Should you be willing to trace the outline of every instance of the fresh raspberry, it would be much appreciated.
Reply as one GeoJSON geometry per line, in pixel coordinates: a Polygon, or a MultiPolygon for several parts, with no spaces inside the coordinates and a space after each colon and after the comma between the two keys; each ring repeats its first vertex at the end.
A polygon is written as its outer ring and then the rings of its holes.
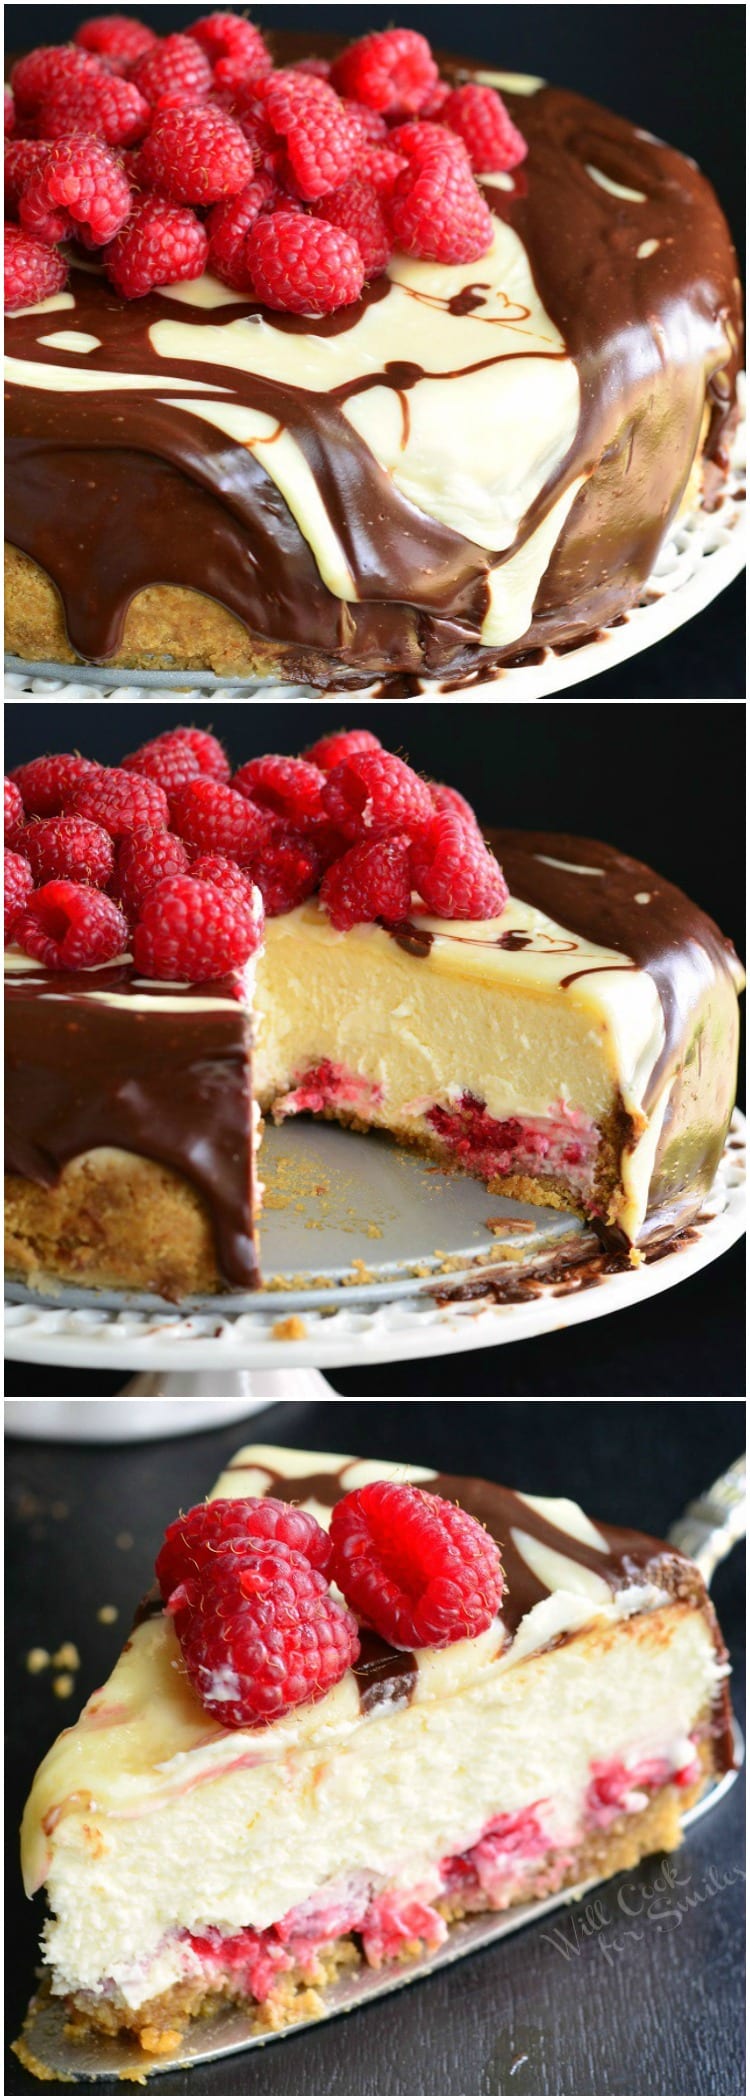
{"type": "Polygon", "coordinates": [[[342,104],[356,125],[359,136],[365,145],[387,145],[389,133],[385,119],[375,110],[360,102],[344,97],[342,104]]]}
{"type": "Polygon", "coordinates": [[[55,250],[18,227],[8,223],[5,228],[4,259],[4,310],[10,314],[31,307],[62,289],[67,280],[68,264],[55,250]]]}
{"type": "Polygon", "coordinates": [[[323,805],[334,825],[348,838],[355,841],[372,834],[398,829],[412,838],[431,821],[434,811],[429,787],[406,763],[394,754],[379,749],[355,752],[330,770],[322,795],[323,805]]]}
{"type": "Polygon", "coordinates": [[[35,884],[41,885],[58,879],[95,887],[104,887],[112,875],[115,863],[112,843],[106,831],[87,818],[70,815],[34,820],[25,827],[22,849],[30,862],[35,884]]]}
{"type": "Polygon", "coordinates": [[[205,854],[197,857],[189,866],[192,879],[211,883],[215,888],[247,905],[252,899],[254,878],[249,871],[243,871],[235,861],[217,854],[205,854]]]}
{"type": "Polygon", "coordinates": [[[450,92],[449,84],[443,80],[439,79],[428,99],[424,104],[420,113],[423,118],[428,119],[440,118],[444,106],[450,92]]]}
{"type": "Polygon", "coordinates": [[[280,826],[252,860],[252,877],[262,895],[266,919],[278,916],[295,908],[313,894],[319,885],[326,861],[319,851],[317,835],[310,836],[288,826],[280,826]]]}
{"type": "Polygon", "coordinates": [[[75,45],[37,47],[16,63],[11,72],[11,84],[17,111],[24,116],[34,114],[50,94],[72,79],[102,78],[102,70],[95,59],[75,45]]]}
{"type": "Polygon", "coordinates": [[[209,266],[222,281],[233,289],[253,295],[252,279],[246,257],[247,235],[261,211],[267,209],[272,199],[279,195],[272,176],[261,168],[237,196],[213,207],[207,222],[209,235],[209,266]]]}
{"type": "Polygon", "coordinates": [[[173,202],[204,207],[237,195],[253,177],[254,154],[239,125],[223,111],[212,107],[196,105],[191,107],[164,109],[156,114],[150,133],[143,146],[141,160],[147,176],[173,202]]]}
{"type": "Polygon", "coordinates": [[[129,147],[139,142],[145,135],[151,116],[150,106],[132,82],[97,68],[96,72],[65,80],[44,99],[36,120],[39,136],[53,140],[72,133],[85,133],[111,147],[129,147]]]}
{"type": "Polygon", "coordinates": [[[129,183],[115,156],[101,143],[88,137],[60,138],[53,143],[37,176],[28,182],[19,200],[19,217],[24,228],[41,239],[58,241],[84,230],[97,247],[111,241],[124,225],[130,213],[133,201],[129,183]]]}
{"type": "Polygon", "coordinates": [[[197,729],[178,728],[167,731],[145,743],[122,761],[123,769],[141,774],[157,781],[168,797],[189,780],[200,774],[209,775],[222,781],[229,781],[230,767],[221,743],[211,733],[197,729]]]}
{"type": "Polygon", "coordinates": [[[195,1506],[168,1526],[154,1567],[165,1604],[180,1582],[210,1570],[218,1552],[239,1558],[246,1546],[252,1552],[258,1542],[278,1541],[300,1555],[325,1576],[332,1556],[329,1535],[311,1514],[273,1497],[218,1498],[195,1506]]]}
{"type": "Polygon", "coordinates": [[[135,18],[127,15],[112,13],[88,18],[75,32],[74,43],[103,61],[113,73],[122,73],[148,51],[154,49],[158,42],[155,32],[135,18]]]}
{"type": "Polygon", "coordinates": [[[394,117],[420,114],[438,84],[438,69],[427,41],[420,33],[411,30],[395,28],[369,34],[355,42],[336,60],[332,72],[333,83],[341,95],[346,95],[382,113],[394,117]]]}
{"type": "Polygon", "coordinates": [[[498,1547],[484,1527],[473,1517],[449,1501],[411,1485],[381,1479],[343,1497],[335,1506],[331,1518],[332,1577],[348,1601],[382,1636],[399,1648],[443,1647],[486,1630],[499,1608],[505,1587],[498,1547]]]}
{"type": "Polygon", "coordinates": [[[66,800],[69,811],[91,818],[115,840],[144,825],[167,830],[169,817],[167,797],[157,783],[119,768],[99,769],[94,779],[83,780],[66,800]]]}
{"type": "Polygon", "coordinates": [[[290,166],[299,196],[306,201],[313,201],[340,186],[354,172],[362,134],[332,89],[324,82],[307,75],[280,72],[271,75],[268,90],[264,97],[264,112],[274,131],[284,137],[290,166]]]}
{"type": "Polygon", "coordinates": [[[20,196],[29,183],[39,176],[50,150],[49,143],[23,138],[6,141],[4,156],[5,217],[16,216],[20,196]]]}
{"type": "Polygon", "coordinates": [[[304,758],[326,773],[349,758],[367,751],[372,752],[382,748],[378,739],[373,733],[365,729],[333,733],[320,739],[303,754],[304,758]]]}
{"type": "Polygon", "coordinates": [[[340,228],[354,238],[359,249],[367,278],[384,271],[392,250],[391,237],[382,206],[375,188],[355,178],[322,198],[313,208],[315,215],[340,228]]]}
{"type": "Polygon", "coordinates": [[[329,81],[331,76],[332,68],[332,62],[311,54],[307,58],[294,61],[289,69],[293,72],[300,72],[307,75],[329,81]]]}
{"type": "Polygon", "coordinates": [[[103,964],[122,954],[127,947],[128,931],[127,921],[113,900],[96,889],[65,880],[54,880],[33,893],[15,929],[15,938],[21,950],[50,969],[79,970],[103,964]]]}
{"type": "Polygon", "coordinates": [[[241,127],[254,152],[257,165],[275,176],[284,160],[284,149],[279,134],[274,131],[267,119],[262,101],[258,99],[258,83],[252,82],[234,90],[229,98],[232,115],[241,127]]]}
{"type": "Polygon", "coordinates": [[[302,825],[324,819],[321,797],[324,778],[319,768],[305,759],[270,754],[249,761],[233,776],[232,787],[260,808],[293,824],[302,825]]]}
{"type": "Polygon", "coordinates": [[[449,93],[440,111],[440,122],[456,132],[468,149],[473,169],[478,172],[510,171],[523,161],[527,153],[526,142],[512,121],[499,93],[491,87],[475,82],[468,82],[449,93]]]}
{"type": "Polygon", "coordinates": [[[397,244],[404,252],[429,260],[446,263],[464,263],[480,259],[492,245],[494,230],[492,215],[469,170],[451,153],[440,151],[420,162],[415,162],[397,179],[389,201],[389,214],[391,230],[397,244]]]}
{"type": "Polygon", "coordinates": [[[230,859],[247,860],[265,839],[269,828],[267,817],[236,790],[210,778],[202,776],[187,783],[171,797],[171,826],[188,846],[202,853],[216,853],[230,859]]]}
{"type": "Polygon", "coordinates": [[[4,90],[4,135],[7,139],[12,135],[15,127],[15,107],[13,94],[11,89],[5,85],[4,90]]]}
{"type": "Polygon", "coordinates": [[[272,61],[260,30],[245,18],[232,13],[217,11],[199,19],[190,25],[189,34],[201,47],[212,66],[216,68],[218,62],[228,59],[241,68],[245,77],[254,77],[270,72],[272,61]]]}
{"type": "Polygon", "coordinates": [[[410,842],[406,836],[396,833],[354,846],[332,865],[324,876],[320,890],[321,902],[336,929],[344,931],[359,923],[370,923],[380,918],[390,922],[397,922],[407,917],[411,906],[412,886],[410,875],[410,842]]]}
{"type": "Polygon", "coordinates": [[[177,1607],[176,1624],[187,1673],[201,1704],[225,1728],[247,1728],[271,1723],[300,1704],[322,1698],[358,1658],[360,1645],[355,1617],[332,1597],[325,1579],[302,1555],[278,1541],[260,1542],[238,1560],[230,1551],[216,1554],[208,1568],[175,1592],[169,1608],[177,1607]]]}
{"type": "Polygon", "coordinates": [[[101,774],[104,769],[99,765],[76,754],[64,753],[38,757],[15,768],[11,776],[21,794],[27,816],[47,817],[60,814],[66,809],[76,788],[86,780],[101,774]]]}
{"type": "Polygon", "coordinates": [[[468,826],[469,830],[481,835],[475,813],[468,801],[456,789],[441,783],[429,782],[434,809],[439,812],[449,810],[460,817],[464,825],[468,826]]]}
{"type": "Polygon", "coordinates": [[[404,170],[406,163],[403,156],[387,147],[369,147],[360,155],[358,163],[358,175],[360,180],[375,190],[382,202],[390,196],[397,178],[404,170]]]}
{"type": "Polygon", "coordinates": [[[4,935],[6,943],[13,939],[16,927],[23,913],[34,886],[34,880],[29,862],[25,855],[6,849],[3,862],[4,904],[4,935]]]}
{"type": "Polygon", "coordinates": [[[248,237],[247,252],[257,299],[272,309],[317,314],[329,313],[358,300],[364,284],[364,266],[356,241],[340,229],[288,209],[258,218],[248,237]]]}
{"type": "Polygon", "coordinates": [[[508,888],[498,863],[486,847],[477,829],[470,829],[460,813],[450,809],[442,809],[412,848],[411,866],[413,883],[423,901],[434,915],[449,919],[481,920],[495,918],[502,913],[508,898],[508,888]]]}
{"type": "Polygon", "coordinates": [[[259,895],[247,904],[205,882],[183,875],[166,879],[148,896],[133,936],[133,954],[138,973],[150,979],[198,983],[220,978],[243,966],[258,949],[262,940],[263,914],[259,895]]]}
{"type": "Polygon", "coordinates": [[[7,843],[24,822],[24,809],[22,795],[16,781],[8,776],[4,776],[4,838],[7,843]]]}
{"type": "Polygon", "coordinates": [[[189,858],[183,842],[172,833],[145,826],[124,836],[120,843],[117,856],[117,883],[121,907],[132,923],[137,920],[148,896],[165,879],[188,872],[189,858]]]}
{"type": "Polygon", "coordinates": [[[212,73],[209,61],[192,36],[175,33],[162,39],[130,68],[129,77],[150,104],[157,104],[162,97],[178,94],[200,101],[209,95],[212,87],[212,73]]]}
{"type": "Polygon", "coordinates": [[[422,165],[427,160],[442,152],[458,162],[465,168],[469,168],[471,164],[467,148],[462,139],[444,124],[427,121],[413,121],[393,128],[388,135],[388,148],[410,164],[422,165]]]}
{"type": "Polygon", "coordinates": [[[127,223],[109,247],[104,258],[106,274],[121,295],[129,299],[141,298],[157,287],[195,279],[203,273],[208,259],[208,234],[192,210],[174,205],[160,196],[147,196],[135,206],[127,223]]]}

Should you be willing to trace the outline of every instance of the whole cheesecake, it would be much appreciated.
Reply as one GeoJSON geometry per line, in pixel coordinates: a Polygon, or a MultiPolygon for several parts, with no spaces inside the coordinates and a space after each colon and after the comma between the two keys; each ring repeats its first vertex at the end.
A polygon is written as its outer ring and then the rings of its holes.
{"type": "MultiPolygon", "coordinates": [[[[119,296],[94,260],[72,268],[68,288],[9,318],[6,645],[19,659],[276,678],[332,688],[392,674],[465,677],[547,645],[564,646],[620,616],[639,598],[669,526],[681,508],[713,493],[726,468],[734,415],[741,326],[736,260],[714,192],[691,160],[586,99],[537,81],[444,62],[445,82],[496,84],[528,151],[512,172],[477,176],[492,214],[492,243],[477,262],[444,264],[395,252],[356,303],[326,316],[275,312],[208,274],[131,302],[119,296]]],[[[289,64],[310,42],[272,34],[274,60],[289,64]]]]}
{"type": "MultiPolygon", "coordinates": [[[[679,1845],[683,1810],[733,1762],[726,1650],[698,1567],[664,1542],[591,1520],[574,1501],[508,1491],[485,1480],[446,1477],[431,1470],[258,1445],[240,1451],[217,1482],[207,1508],[190,1512],[203,1528],[231,1517],[236,1551],[241,1552],[242,1503],[260,1528],[266,1496],[283,1527],[286,1503],[329,1527],[333,1513],[389,1481],[389,1529],[378,1550],[390,1591],[428,1580],[404,1531],[405,1498],[421,1524],[482,1525],[483,1554],[499,1548],[505,1592],[471,1635],[407,1647],[364,1619],[351,1663],[323,1695],[302,1693],[278,1718],[242,1712],[259,1642],[247,1657],[224,1615],[225,1660],[188,1675],[168,1583],[146,1597],[113,1673],[54,1744],[36,1774],[22,1822],[23,1871],[29,1895],[46,1885],[45,1978],[72,2034],[136,2037],[147,2060],[176,2054],[191,2020],[225,2002],[240,2004],[260,2032],[326,2012],[326,1984],[361,1961],[379,1966],[444,1943],[455,1921],[474,1912],[499,1911],[635,1866],[642,1856],[679,1845]]],[[[32,2024],[17,2053],[41,2076],[31,2006],[32,2024]]],[[[222,1581],[221,1555],[215,1551],[203,1599],[222,1581]]]]}
{"type": "MultiPolygon", "coordinates": [[[[45,1289],[56,1282],[140,1288],[165,1295],[252,1288],[260,1281],[256,1158],[262,1119],[308,1114],[387,1133],[452,1170],[475,1174],[492,1192],[570,1211],[592,1222],[604,1242],[636,1258],[647,1242],[670,1237],[697,1213],[716,1173],[734,1103],[742,974],[735,952],[708,917],[651,868],[599,842],[558,834],[495,831],[489,856],[475,827],[480,870],[495,885],[496,917],[436,916],[414,890],[398,918],[371,902],[361,923],[337,925],[327,886],[363,849],[351,848],[304,900],[267,916],[262,944],[242,966],[210,981],[155,979],[139,961],[139,928],[112,959],[77,970],[46,966],[21,947],[24,921],[6,957],[6,1255],[11,1273],[45,1289]]],[[[187,916],[203,902],[198,879],[184,883],[187,916]]],[[[225,787],[218,797],[241,817],[249,805],[225,787]]],[[[37,817],[15,837],[34,852],[37,817]]],[[[138,776],[103,772],[98,789],[138,776]]],[[[353,757],[337,771],[352,779],[365,762],[353,757]]],[[[401,765],[412,792],[426,787],[401,765]]],[[[476,824],[465,804],[458,825],[476,824]]]]}

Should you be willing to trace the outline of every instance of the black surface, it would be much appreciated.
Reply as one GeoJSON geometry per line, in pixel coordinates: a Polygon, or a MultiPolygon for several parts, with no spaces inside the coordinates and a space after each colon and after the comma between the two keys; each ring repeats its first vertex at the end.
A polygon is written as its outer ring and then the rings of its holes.
{"type": "MultiPolygon", "coordinates": [[[[237,765],[259,750],[301,750],[318,735],[363,718],[384,740],[405,750],[418,768],[450,781],[470,797],[483,821],[607,834],[611,842],[649,862],[699,900],[743,951],[745,710],[727,703],[696,715],[662,704],[635,715],[624,704],[602,718],[585,702],[547,703],[514,712],[512,732],[503,710],[474,702],[455,708],[411,703],[366,706],[345,696],[337,703],[153,702],[111,703],[10,701],[5,710],[7,768],[47,749],[77,749],[113,764],[145,738],[185,718],[217,730],[237,765]]],[[[744,1257],[738,1247],[698,1276],[648,1304],[554,1335],[444,1361],[332,1373],[332,1383],[341,1392],[364,1395],[386,1392],[546,1395],[616,1394],[729,1396],[744,1393],[744,1257]]],[[[9,1396],[90,1395],[119,1391],[124,1377],[8,1364],[6,1389],[9,1396]]]]}
{"type": "MultiPolygon", "coordinates": [[[[242,1441],[274,1441],[421,1462],[452,1472],[483,1472],[537,1493],[569,1493],[599,1518],[663,1534],[682,1508],[737,1456],[744,1437],[744,1409],[730,1405],[363,1405],[338,1403],[316,1407],[276,1406],[239,1425],[166,1443],[98,1448],[11,1441],[9,1448],[7,1550],[11,1611],[8,1642],[8,2035],[18,2032],[32,1980],[42,1902],[26,1906],[15,1875],[16,1825],[36,1762],[75,1709],[54,1699],[48,1675],[29,1677],[23,1662],[30,1647],[74,1640],[81,1654],[76,1700],[105,1678],[128,1627],[132,1606],[148,1583],[162,1528],[178,1508],[200,1498],[242,1441]],[[120,1608],[117,1627],[101,1627],[95,1613],[105,1602],[120,1608]],[[129,1551],[114,1544],[124,1529],[133,1537],[129,1551]]],[[[154,2081],[158,2094],[734,2094],[742,2092],[743,1848],[741,1779],[728,1799],[690,1835],[676,1861],[678,1884],[665,1892],[656,1858],[607,1886],[597,1928],[583,1903],[373,2007],[271,2048],[154,2081]],[[550,1935],[564,1932],[568,1953],[550,1935]]],[[[735,1710],[743,1717],[743,1558],[738,1550],[716,1575],[712,1592],[733,1658],[735,1710]]],[[[4,2091],[11,2095],[63,2089],[35,2083],[10,2056],[4,2091]]],[[[123,2088],[108,2080],[93,2090],[115,2094],[123,2088]]]]}
{"type": "MultiPolygon", "coordinates": [[[[261,26],[309,30],[313,49],[316,30],[352,35],[394,23],[421,29],[435,43],[500,69],[527,71],[589,95],[690,154],[713,182],[729,221],[742,261],[744,226],[744,178],[745,10],[742,6],[674,5],[667,16],[653,6],[472,6],[366,6],[257,6],[249,11],[261,26]]],[[[738,582],[684,629],[622,666],[587,683],[586,693],[593,698],[736,698],[745,696],[745,618],[743,585],[738,582]]],[[[12,51],[29,47],[32,21],[34,42],[64,42],[91,8],[64,5],[6,6],[6,44],[12,51]]],[[[176,5],[140,8],[139,15],[162,34],[187,26],[200,10],[176,5]]]]}

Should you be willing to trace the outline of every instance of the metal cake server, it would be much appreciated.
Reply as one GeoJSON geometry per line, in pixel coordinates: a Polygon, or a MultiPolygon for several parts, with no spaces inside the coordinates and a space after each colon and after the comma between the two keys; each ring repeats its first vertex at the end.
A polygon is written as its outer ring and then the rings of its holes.
{"type": "MultiPolygon", "coordinates": [[[[500,1914],[487,1913],[452,1924],[443,1947],[393,1966],[389,1971],[363,1969],[346,1974],[323,1990],[324,2013],[302,2016],[275,2032],[257,2033],[244,2010],[223,2007],[210,2017],[199,2019],[173,2052],[148,2060],[130,2038],[92,2037],[78,2042],[66,2034],[64,2010],[44,1986],[30,2006],[22,2037],[22,2060],[40,2076],[57,2077],[66,2081],[118,2077],[125,2080],[192,2067],[279,2040],[370,2003],[573,1904],[599,1884],[591,1881],[500,1914]]],[[[746,1464],[744,1457],[733,1464],[702,1496],[690,1504],[669,1530],[668,1541],[697,1562],[707,1584],[720,1563],[745,1534],[746,1464]]],[[[736,1721],[734,1727],[735,1768],[713,1783],[681,1819],[685,1833],[715,1809],[732,1788],[744,1760],[744,1740],[736,1721]]]]}

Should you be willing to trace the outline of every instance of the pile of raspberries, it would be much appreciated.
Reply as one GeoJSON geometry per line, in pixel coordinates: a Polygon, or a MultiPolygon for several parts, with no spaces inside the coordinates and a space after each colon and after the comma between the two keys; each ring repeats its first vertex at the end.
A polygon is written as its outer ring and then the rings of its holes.
{"type": "Polygon", "coordinates": [[[233,776],[224,748],[209,731],[179,727],[154,738],[111,769],[72,753],[40,757],[20,766],[5,781],[5,938],[48,969],[73,971],[104,965],[130,952],[139,975],[150,980],[197,983],[220,979],[248,962],[261,946],[264,918],[287,912],[317,892],[334,928],[344,932],[359,923],[401,924],[412,915],[414,892],[430,914],[452,920],[486,920],[500,915],[509,895],[501,869],[485,844],[472,809],[455,790],[425,780],[366,729],[325,736],[300,758],[269,754],[246,762],[233,776]]]}
{"type": "Polygon", "coordinates": [[[174,1621],[187,1674],[204,1708],[229,1729],[268,1724],[302,1703],[321,1698],[360,1657],[359,1620],[397,1648],[444,1647],[487,1630],[501,1605],[505,1585],[498,1546],[478,1520],[447,1500],[409,1484],[382,1479],[343,1496],[334,1507],[329,1534],[309,1512],[272,1497],[221,1498],[195,1507],[168,1526],[155,1566],[165,1608],[174,1621]],[[341,1603],[330,1588],[332,1582],[346,1602],[341,1603]]]}
{"type": "Polygon", "coordinates": [[[394,250],[438,263],[465,264],[482,257],[493,243],[493,217],[474,176],[512,170],[525,158],[526,146],[496,91],[474,80],[453,88],[442,79],[426,38],[411,29],[390,29],[357,39],[333,63],[315,58],[277,69],[258,29],[243,16],[221,11],[198,19],[187,32],[158,37],[133,16],[103,15],[84,22],[71,45],[38,47],[15,64],[5,99],[5,310],[17,312],[59,292],[66,283],[72,242],[97,257],[118,293],[129,300],[211,271],[237,294],[272,309],[322,315],[359,300],[367,281],[383,273],[394,250]]]}

